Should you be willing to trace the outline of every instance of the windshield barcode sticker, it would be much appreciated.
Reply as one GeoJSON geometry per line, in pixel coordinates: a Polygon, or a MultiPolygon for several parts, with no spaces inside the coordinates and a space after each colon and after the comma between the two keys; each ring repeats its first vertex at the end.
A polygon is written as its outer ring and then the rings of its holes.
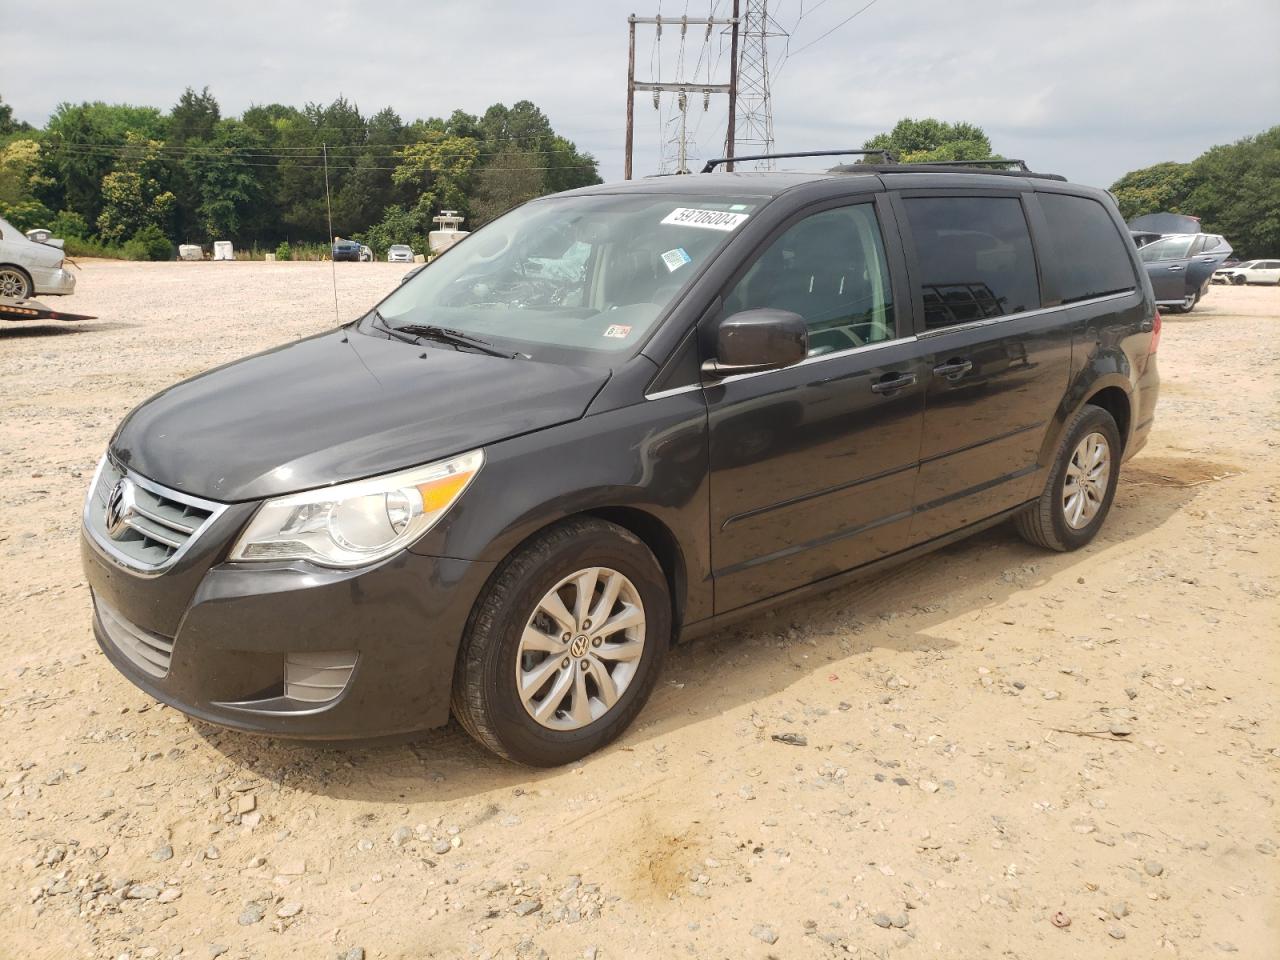
{"type": "Polygon", "coordinates": [[[711,229],[726,232],[734,230],[749,218],[748,214],[697,208],[676,208],[660,222],[665,225],[675,225],[711,229]]]}
{"type": "Polygon", "coordinates": [[[669,272],[673,272],[691,262],[692,258],[683,248],[676,248],[661,254],[661,258],[669,272]]]}

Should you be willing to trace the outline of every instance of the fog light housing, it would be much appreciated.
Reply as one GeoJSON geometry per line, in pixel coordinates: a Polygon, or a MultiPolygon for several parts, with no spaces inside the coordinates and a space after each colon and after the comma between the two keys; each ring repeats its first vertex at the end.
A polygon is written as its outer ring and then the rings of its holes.
{"type": "Polygon", "coordinates": [[[356,665],[357,655],[356,651],[321,651],[317,652],[291,652],[286,655],[284,669],[284,696],[289,699],[312,704],[325,704],[337,699],[347,686],[356,665]]]}

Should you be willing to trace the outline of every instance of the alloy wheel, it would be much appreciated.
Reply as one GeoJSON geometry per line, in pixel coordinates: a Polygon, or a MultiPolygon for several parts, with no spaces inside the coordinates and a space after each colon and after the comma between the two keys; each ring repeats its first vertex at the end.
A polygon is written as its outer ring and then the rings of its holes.
{"type": "Polygon", "coordinates": [[[14,269],[2,269],[0,273],[0,296],[15,299],[26,299],[30,294],[29,284],[25,275],[14,269]]]}
{"type": "Polygon", "coordinates": [[[636,675],[645,644],[645,610],[637,588],[624,574],[606,567],[587,567],[564,578],[543,596],[524,627],[517,652],[516,677],[517,693],[528,714],[540,725],[556,731],[575,731],[600,719],[616,705],[636,675]]]}
{"type": "Polygon", "coordinates": [[[1064,480],[1062,506],[1065,521],[1073,529],[1080,529],[1089,525],[1100,509],[1107,492],[1111,468],[1111,453],[1108,439],[1100,432],[1092,432],[1083,438],[1076,447],[1067,466],[1064,480]]]}

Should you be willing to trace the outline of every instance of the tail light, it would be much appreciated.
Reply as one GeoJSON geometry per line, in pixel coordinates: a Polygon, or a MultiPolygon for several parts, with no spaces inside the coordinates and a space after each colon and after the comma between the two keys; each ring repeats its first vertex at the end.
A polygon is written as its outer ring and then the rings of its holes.
{"type": "Polygon", "coordinates": [[[1156,353],[1160,338],[1162,326],[1162,321],[1160,313],[1157,309],[1154,316],[1151,340],[1148,353],[1150,356],[1156,353]]]}

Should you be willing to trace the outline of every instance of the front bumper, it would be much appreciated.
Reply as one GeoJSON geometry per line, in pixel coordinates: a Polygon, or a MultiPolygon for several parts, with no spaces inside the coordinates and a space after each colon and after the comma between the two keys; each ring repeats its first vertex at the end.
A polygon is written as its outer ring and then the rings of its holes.
{"type": "Polygon", "coordinates": [[[201,576],[186,562],[159,576],[139,577],[102,551],[88,535],[81,535],[82,560],[94,601],[94,634],[106,657],[133,683],[157,699],[199,719],[251,733],[320,740],[358,739],[418,731],[447,723],[455,657],[473,604],[494,565],[486,563],[426,557],[405,551],[375,567],[352,571],[329,570],[308,564],[214,564],[201,576]],[[339,680],[323,702],[286,696],[286,671],[316,660],[355,667],[326,673],[339,680]],[[181,609],[174,630],[174,609],[181,609]]]}

